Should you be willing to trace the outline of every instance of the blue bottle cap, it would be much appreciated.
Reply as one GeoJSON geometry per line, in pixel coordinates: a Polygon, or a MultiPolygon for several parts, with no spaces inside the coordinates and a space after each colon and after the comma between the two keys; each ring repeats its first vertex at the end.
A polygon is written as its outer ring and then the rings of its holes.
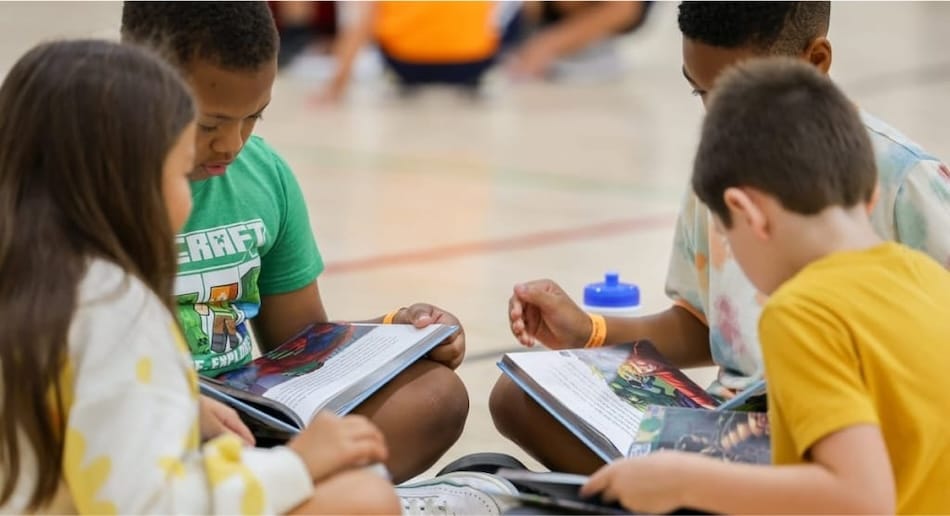
{"type": "Polygon", "coordinates": [[[615,308],[632,308],[640,305],[640,294],[639,289],[635,284],[621,283],[619,279],[619,274],[615,272],[607,272],[604,283],[593,283],[586,286],[584,292],[584,304],[592,307],[615,308]]]}

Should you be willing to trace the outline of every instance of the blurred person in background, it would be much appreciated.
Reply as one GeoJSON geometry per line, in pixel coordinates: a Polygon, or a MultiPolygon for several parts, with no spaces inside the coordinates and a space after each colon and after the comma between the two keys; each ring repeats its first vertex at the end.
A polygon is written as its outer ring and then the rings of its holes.
{"type": "Polygon", "coordinates": [[[322,91],[321,100],[336,101],[344,95],[354,75],[355,64],[361,51],[371,43],[377,44],[387,69],[393,73],[404,92],[415,90],[419,85],[442,84],[458,86],[476,93],[486,72],[499,61],[503,53],[511,49],[508,70],[515,80],[537,79],[570,75],[611,75],[621,70],[613,45],[615,38],[636,31],[645,20],[652,2],[623,1],[607,2],[541,2],[435,1],[413,2],[379,2],[271,2],[281,30],[282,45],[280,62],[283,67],[308,48],[323,48],[324,38],[334,38],[330,52],[336,59],[335,70],[322,91]]]}
{"type": "Polygon", "coordinates": [[[515,51],[509,63],[509,70],[515,78],[526,79],[556,76],[575,70],[579,73],[604,73],[603,62],[617,69],[617,61],[610,45],[619,37],[633,32],[642,26],[653,2],[633,1],[525,1],[522,10],[523,27],[528,33],[526,39],[515,51]],[[586,66],[557,67],[566,62],[586,62],[586,66]]]}

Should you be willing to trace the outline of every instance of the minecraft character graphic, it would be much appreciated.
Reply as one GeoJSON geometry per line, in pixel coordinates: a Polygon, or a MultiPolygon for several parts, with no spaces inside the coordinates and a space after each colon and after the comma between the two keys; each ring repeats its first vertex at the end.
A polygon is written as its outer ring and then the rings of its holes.
{"type": "Polygon", "coordinates": [[[202,318],[211,312],[206,305],[198,305],[198,293],[191,293],[177,296],[178,316],[182,330],[191,353],[195,355],[201,355],[210,353],[210,343],[207,335],[202,326],[202,318]]]}
{"type": "Polygon", "coordinates": [[[228,302],[238,299],[239,287],[237,283],[212,287],[210,294],[210,301],[207,305],[213,317],[210,346],[211,351],[215,353],[225,353],[239,346],[241,342],[241,337],[238,333],[237,326],[237,319],[228,302]]]}
{"type": "Polygon", "coordinates": [[[241,337],[238,332],[236,318],[230,310],[223,310],[215,305],[208,305],[208,307],[214,315],[212,329],[210,348],[212,352],[219,353],[224,353],[236,348],[241,344],[241,337]]]}
{"type": "Polygon", "coordinates": [[[219,281],[225,277],[235,278],[236,274],[222,274],[221,270],[189,277],[189,286],[197,291],[177,295],[178,317],[192,354],[204,361],[210,360],[207,355],[217,355],[227,353],[240,347],[248,338],[244,322],[255,314],[259,301],[257,286],[260,266],[249,268],[237,281],[223,282],[210,288],[205,295],[200,292],[215,278],[219,281]]]}

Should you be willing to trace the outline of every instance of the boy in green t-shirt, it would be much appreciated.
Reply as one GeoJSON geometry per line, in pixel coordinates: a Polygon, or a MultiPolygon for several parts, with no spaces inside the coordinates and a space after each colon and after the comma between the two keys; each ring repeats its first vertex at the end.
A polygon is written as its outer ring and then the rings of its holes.
{"type": "MultiPolygon", "coordinates": [[[[277,67],[278,36],[270,12],[263,2],[127,2],[122,9],[122,39],[156,49],[180,69],[194,92],[198,109],[197,165],[191,176],[194,206],[193,214],[177,240],[180,267],[176,283],[180,319],[198,371],[209,376],[249,362],[252,353],[248,322],[253,318],[256,340],[265,352],[289,338],[308,324],[328,321],[316,281],[324,266],[314,239],[301,191],[287,164],[261,139],[251,135],[269,101],[277,67]]],[[[419,474],[436,461],[459,438],[469,409],[466,389],[454,371],[464,357],[464,336],[461,332],[409,368],[355,410],[379,426],[391,447],[387,466],[397,483],[419,474]]],[[[459,324],[454,316],[429,304],[416,304],[389,314],[385,322],[425,326],[432,323],[459,324]]],[[[246,429],[231,412],[205,400],[205,411],[217,417],[203,417],[205,438],[226,428],[248,436],[246,429]]],[[[370,322],[384,322],[384,316],[370,322]]]]}

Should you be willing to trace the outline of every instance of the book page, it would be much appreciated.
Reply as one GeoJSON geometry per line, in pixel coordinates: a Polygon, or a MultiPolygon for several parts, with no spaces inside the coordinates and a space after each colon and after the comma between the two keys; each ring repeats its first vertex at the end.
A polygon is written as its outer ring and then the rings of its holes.
{"type": "MultiPolygon", "coordinates": [[[[642,411],[618,397],[595,368],[578,358],[572,351],[561,352],[533,352],[508,354],[509,358],[523,371],[583,421],[599,431],[621,452],[625,452],[629,449],[640,422],[642,411]]],[[[626,355],[621,349],[618,362],[622,362],[626,355]]]]}
{"type": "Polygon", "coordinates": [[[284,404],[296,412],[307,424],[314,414],[338,393],[358,382],[421,341],[441,326],[435,325],[419,330],[407,325],[389,325],[367,326],[353,325],[358,331],[356,340],[342,345],[315,370],[302,375],[286,379],[268,388],[264,396],[284,404]]]}

